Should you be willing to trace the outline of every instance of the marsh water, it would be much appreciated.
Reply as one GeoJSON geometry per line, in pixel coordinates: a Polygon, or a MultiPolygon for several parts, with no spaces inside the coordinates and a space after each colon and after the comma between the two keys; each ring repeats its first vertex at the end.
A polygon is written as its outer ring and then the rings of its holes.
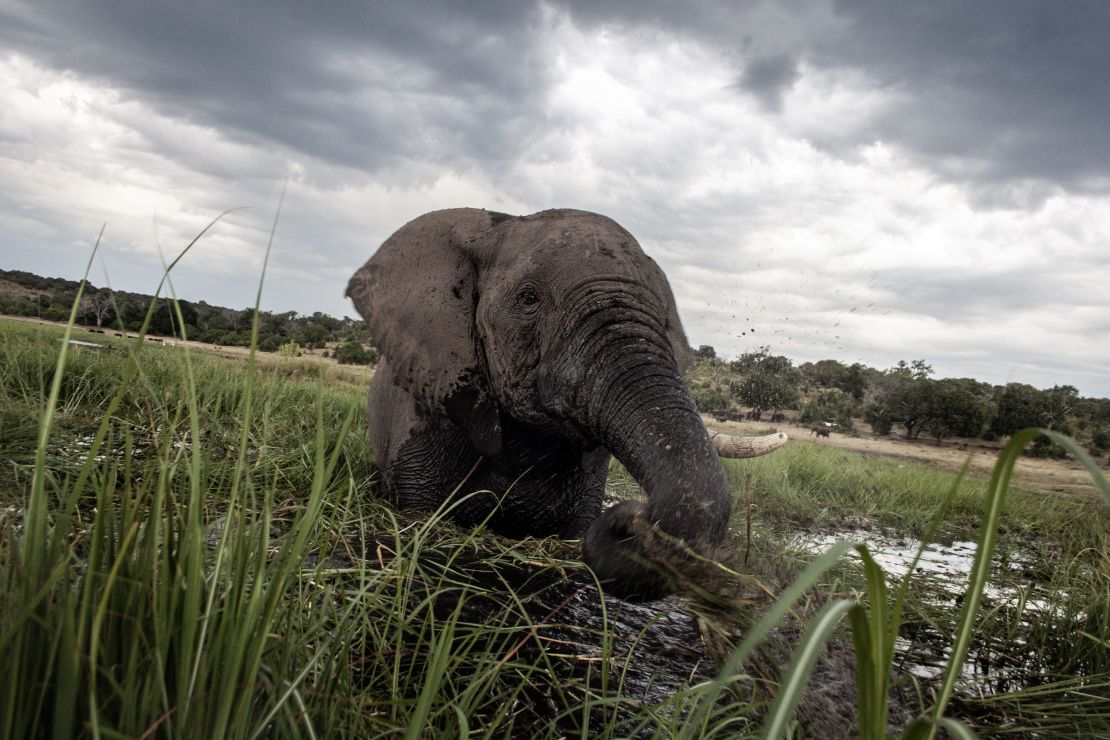
{"type": "MultiPolygon", "coordinates": [[[[892,592],[908,574],[912,597],[944,615],[942,623],[905,625],[895,647],[900,657],[898,668],[928,682],[939,679],[947,666],[952,638],[977,551],[977,542],[958,540],[922,545],[918,540],[873,530],[853,528],[796,536],[792,545],[814,556],[841,539],[863,543],[886,574],[892,592]]],[[[1036,570],[1036,558],[1028,549],[1008,549],[995,552],[981,610],[994,615],[1004,615],[1011,627],[1004,636],[986,637],[979,635],[962,667],[962,688],[980,695],[1013,691],[1035,682],[1043,670],[1032,652],[1025,649],[1028,636],[1045,617],[1056,616],[1064,611],[1067,594],[1032,576],[1036,570]]]]}

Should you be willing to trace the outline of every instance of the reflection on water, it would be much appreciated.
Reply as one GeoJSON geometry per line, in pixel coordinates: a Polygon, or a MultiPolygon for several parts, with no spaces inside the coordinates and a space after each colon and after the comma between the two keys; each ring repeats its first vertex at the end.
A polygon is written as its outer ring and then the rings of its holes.
{"type": "MultiPolygon", "coordinates": [[[[954,541],[948,544],[931,543],[922,548],[919,540],[858,528],[844,530],[798,535],[791,543],[804,551],[818,554],[840,539],[865,543],[871,555],[888,576],[888,582],[893,588],[911,571],[911,598],[944,615],[937,623],[905,620],[895,646],[901,660],[898,667],[924,680],[939,680],[949,659],[952,640],[978,545],[970,541],[954,541]]],[[[1036,563],[1032,552],[1020,550],[996,551],[981,609],[1011,627],[1002,634],[977,634],[962,670],[965,691],[996,693],[1012,691],[1037,682],[1045,672],[1037,652],[1029,648],[1028,637],[1040,621],[1065,615],[1067,593],[1027,578],[1036,563]]]]}

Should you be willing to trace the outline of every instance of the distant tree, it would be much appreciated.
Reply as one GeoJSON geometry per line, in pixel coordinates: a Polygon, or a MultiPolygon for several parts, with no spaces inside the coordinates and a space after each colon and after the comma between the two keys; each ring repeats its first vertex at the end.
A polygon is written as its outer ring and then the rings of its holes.
{"type": "Polygon", "coordinates": [[[728,391],[715,383],[699,383],[690,386],[691,395],[698,410],[703,413],[707,413],[728,407],[730,403],[728,391]]]}
{"type": "Polygon", "coordinates": [[[994,414],[990,430],[999,437],[1009,436],[1020,430],[1041,425],[1046,402],[1043,392],[1030,385],[1019,383],[1009,383],[994,395],[994,414]]]}
{"type": "Polygon", "coordinates": [[[192,340],[210,344],[221,344],[221,339],[225,332],[225,330],[218,328],[199,328],[197,332],[188,336],[192,340]]]}
{"type": "Polygon", "coordinates": [[[863,416],[864,421],[870,425],[874,434],[881,436],[886,436],[890,434],[892,430],[894,422],[893,413],[889,408],[881,403],[873,402],[864,409],[863,416]]]}
{"type": "Polygon", "coordinates": [[[1083,399],[1088,409],[1087,414],[1092,421],[1110,424],[1110,399],[1098,398],[1083,399]]]}
{"type": "Polygon", "coordinates": [[[339,364],[353,364],[364,365],[373,364],[377,359],[377,355],[376,351],[367,349],[359,342],[355,340],[347,340],[335,348],[335,357],[339,364]]]}
{"type": "Polygon", "coordinates": [[[743,377],[732,384],[732,390],[741,402],[752,407],[753,411],[759,414],[766,410],[777,410],[794,407],[797,403],[799,396],[800,375],[789,359],[783,356],[771,355],[768,347],[762,347],[755,352],[745,354],[732,363],[733,368],[742,368],[743,377]]]}
{"type": "Polygon", "coordinates": [[[1078,391],[1073,385],[1055,386],[1043,392],[1045,401],[1042,411],[1041,425],[1050,429],[1061,430],[1067,426],[1067,421],[1073,416],[1078,399],[1078,391]]]}
{"type": "Polygon", "coordinates": [[[717,356],[714,348],[709,345],[700,345],[694,352],[695,358],[702,360],[715,360],[717,356]]]}
{"type": "Polygon", "coordinates": [[[95,323],[96,328],[102,328],[105,322],[109,322],[114,314],[112,295],[110,289],[102,289],[95,291],[91,291],[82,296],[81,309],[85,323],[95,323]]]}
{"type": "Polygon", "coordinates": [[[260,336],[271,336],[282,340],[290,335],[290,329],[292,325],[292,321],[296,314],[295,311],[280,313],[275,313],[267,311],[262,311],[259,316],[260,330],[260,336]]]}
{"type": "Polygon", "coordinates": [[[848,368],[838,361],[830,359],[824,359],[813,363],[804,363],[799,369],[807,384],[813,387],[825,389],[840,387],[848,368]]]}
{"type": "Polygon", "coordinates": [[[138,331],[142,326],[146,316],[149,303],[140,296],[129,296],[119,301],[119,314],[116,321],[125,329],[133,331],[138,331]]]}
{"type": "MultiPolygon", "coordinates": [[[[1044,403],[1041,410],[1040,426],[1074,437],[1075,433],[1073,426],[1075,420],[1073,416],[1078,399],[1078,392],[1075,387],[1067,385],[1053,387],[1042,392],[1044,403]]],[[[1046,437],[1041,436],[1036,438],[1027,453],[1033,456],[1041,457],[1064,458],[1068,453],[1046,437]]]]}
{"type": "MultiPolygon", "coordinates": [[[[167,336],[181,336],[182,332],[177,311],[172,300],[167,299],[161,301],[153,314],[150,327],[152,333],[167,336]]],[[[180,299],[177,304],[187,329],[195,330],[197,319],[197,310],[188,302],[180,299]]]]}
{"type": "Polygon", "coordinates": [[[317,311],[312,314],[308,321],[324,328],[327,332],[332,333],[339,331],[342,327],[343,321],[321,312],[317,311]]]}
{"type": "Polygon", "coordinates": [[[982,384],[970,379],[944,379],[933,382],[927,400],[926,427],[939,445],[943,438],[947,436],[978,437],[986,430],[989,413],[988,396],[983,392],[982,384]]]}
{"type": "Polygon", "coordinates": [[[1110,448],[1110,427],[1098,425],[1092,428],[1091,433],[1091,452],[1096,455],[1099,455],[1110,448]]]}
{"type": "Polygon", "coordinates": [[[743,353],[734,360],[729,363],[729,368],[733,373],[742,374],[747,374],[757,369],[767,358],[772,357],[769,346],[764,345],[757,348],[755,351],[743,353]]]}
{"type": "Polygon", "coordinates": [[[825,359],[815,363],[805,362],[798,368],[802,378],[803,385],[807,390],[811,388],[826,389],[837,388],[852,396],[856,401],[862,401],[870,381],[882,374],[857,362],[849,366],[835,360],[825,359]]]}
{"type": "Polygon", "coordinates": [[[74,303],[77,299],[76,284],[71,289],[67,286],[55,291],[49,298],[50,305],[63,309],[66,313],[67,319],[74,303]]]}
{"type": "Polygon", "coordinates": [[[283,343],[283,338],[277,334],[267,334],[259,336],[258,343],[258,350],[268,352],[276,352],[283,343]]]}
{"type": "MultiPolygon", "coordinates": [[[[363,339],[370,335],[369,329],[365,321],[344,316],[340,322],[340,326],[336,331],[339,338],[344,339],[354,338],[355,339],[363,339]]],[[[369,343],[373,344],[372,337],[369,343]]]]}
{"type": "Polygon", "coordinates": [[[860,363],[855,363],[847,368],[838,387],[851,396],[857,401],[862,401],[865,396],[867,385],[867,374],[868,368],[860,363]]]}
{"type": "Polygon", "coordinates": [[[197,312],[197,326],[204,336],[215,337],[222,333],[235,328],[233,322],[236,312],[223,308],[209,305],[204,300],[193,304],[197,312]]]}
{"type": "Polygon", "coordinates": [[[221,333],[215,343],[227,346],[235,346],[246,347],[250,345],[251,341],[251,334],[249,330],[241,330],[239,331],[229,331],[221,333]]]}
{"type": "Polygon", "coordinates": [[[843,429],[849,430],[854,428],[854,418],[859,412],[859,403],[849,394],[837,388],[820,392],[803,407],[800,419],[803,423],[833,421],[843,429]]]}
{"type": "Polygon", "coordinates": [[[903,360],[898,362],[896,366],[889,371],[891,372],[907,376],[915,380],[925,380],[932,376],[933,372],[933,367],[921,359],[916,359],[908,363],[903,360]]]}
{"type": "Polygon", "coordinates": [[[253,324],[255,311],[253,307],[248,307],[235,312],[231,320],[231,327],[234,329],[249,329],[253,324]]]}
{"type": "Polygon", "coordinates": [[[301,324],[297,329],[294,336],[299,344],[309,349],[318,349],[324,347],[326,343],[331,337],[331,332],[324,326],[313,321],[301,324]]]}
{"type": "Polygon", "coordinates": [[[910,363],[902,361],[888,370],[877,380],[873,389],[873,401],[865,412],[865,418],[879,434],[877,427],[890,429],[895,422],[901,422],[905,428],[907,439],[915,439],[928,424],[932,410],[929,404],[933,381],[929,378],[933,369],[922,360],[915,360],[910,363]]]}

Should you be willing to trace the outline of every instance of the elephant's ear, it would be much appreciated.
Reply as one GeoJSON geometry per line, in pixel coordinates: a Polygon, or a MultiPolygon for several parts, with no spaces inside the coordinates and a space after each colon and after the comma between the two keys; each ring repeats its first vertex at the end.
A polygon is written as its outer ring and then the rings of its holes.
{"type": "Polygon", "coordinates": [[[478,209],[452,209],[429,213],[408,223],[387,239],[371,259],[352,276],[346,292],[366,321],[375,340],[390,365],[395,382],[405,388],[424,409],[445,414],[467,432],[476,449],[485,456],[499,453],[501,442],[500,413],[490,391],[480,354],[475,325],[477,275],[471,258],[472,246],[482,241],[496,224],[511,217],[478,209]]]}

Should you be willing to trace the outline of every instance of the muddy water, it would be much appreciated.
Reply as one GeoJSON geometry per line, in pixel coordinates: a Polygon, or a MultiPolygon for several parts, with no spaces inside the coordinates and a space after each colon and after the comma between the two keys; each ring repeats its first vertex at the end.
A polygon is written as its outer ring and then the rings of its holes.
{"type": "MultiPolygon", "coordinates": [[[[899,581],[913,568],[914,576],[928,579],[937,590],[938,596],[954,598],[965,590],[977,549],[977,543],[970,541],[954,541],[949,544],[929,543],[925,547],[915,563],[921,543],[915,539],[888,535],[884,533],[862,529],[847,529],[837,531],[797,536],[792,544],[815,555],[841,539],[866,543],[872,557],[880,565],[891,581],[899,581]]],[[[996,555],[991,574],[997,574],[999,570],[1008,571],[1011,576],[1018,576],[1033,565],[1033,557],[1027,553],[1019,552],[1004,556],[996,555]]],[[[999,587],[988,583],[986,596],[997,600],[1016,599],[1019,595],[1017,586],[999,587]]],[[[1041,604],[1046,609],[1052,604],[1044,600],[1041,604]]]]}
{"type": "MultiPolygon", "coordinates": [[[[948,663],[955,626],[976,554],[977,542],[955,541],[947,544],[931,543],[922,548],[919,540],[857,528],[798,536],[791,543],[807,553],[818,554],[839,540],[862,542],[887,575],[889,587],[894,588],[909,574],[913,598],[944,610],[950,631],[943,634],[932,626],[921,624],[905,625],[895,645],[900,669],[926,681],[939,679],[948,663]]],[[[1036,565],[1032,554],[1020,550],[996,554],[991,569],[990,579],[984,591],[983,609],[1010,611],[1022,629],[1004,639],[981,638],[974,642],[962,668],[962,690],[980,693],[999,693],[1016,690],[1034,681],[1043,670],[1025,648],[1024,635],[1040,620],[1063,611],[1067,593],[1051,590],[1046,584],[1033,582],[1025,576],[1036,565]]]]}

